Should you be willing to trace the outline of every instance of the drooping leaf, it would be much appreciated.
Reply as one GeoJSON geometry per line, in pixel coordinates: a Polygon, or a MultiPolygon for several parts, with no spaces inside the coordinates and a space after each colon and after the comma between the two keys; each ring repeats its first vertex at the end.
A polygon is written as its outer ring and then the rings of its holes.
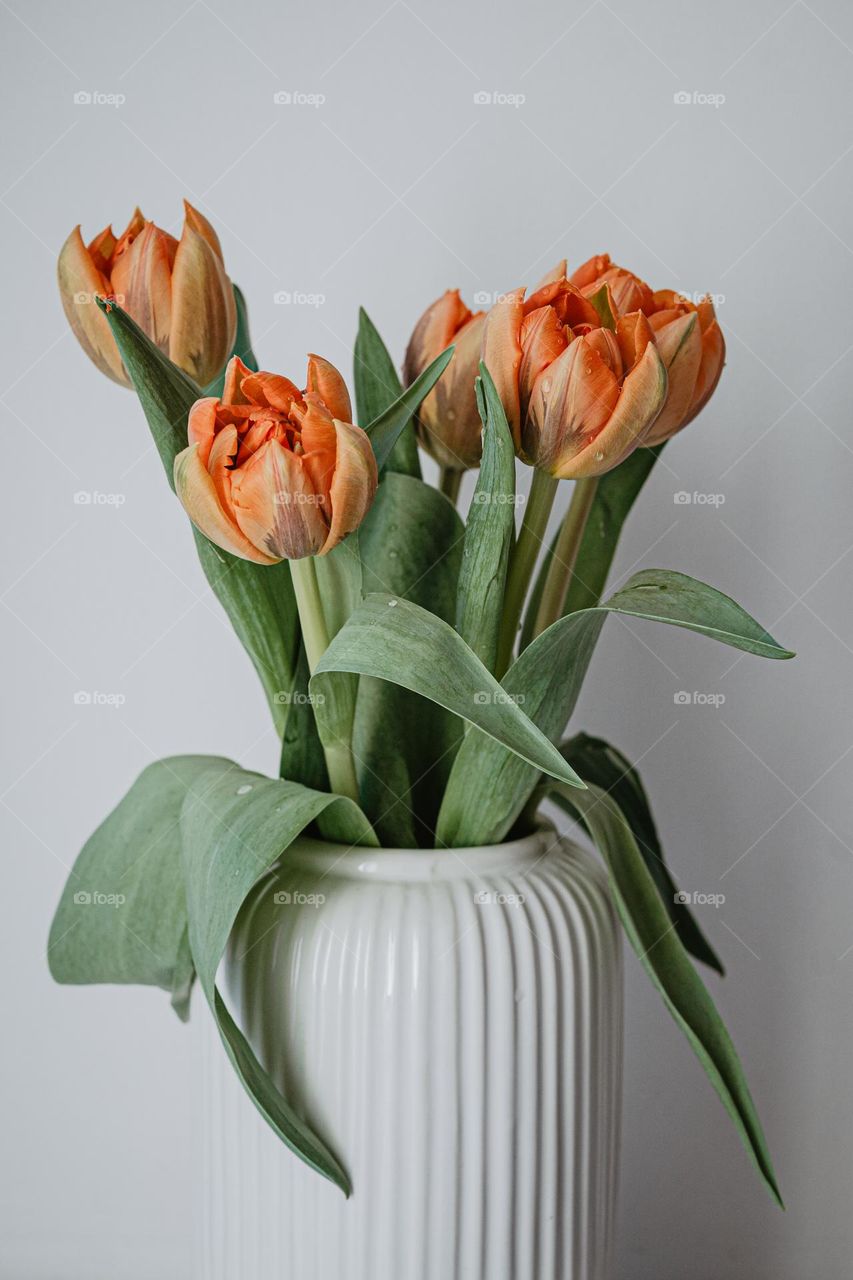
{"type": "MultiPolygon", "coordinates": [[[[695,631],[746,652],[772,658],[792,657],[732,599],[706,584],[682,574],[664,570],[647,570],[635,575],[603,605],[564,616],[542,633],[523,651],[501,683],[508,697],[515,698],[551,742],[560,740],[574,708],[606,615],[613,613],[662,622],[695,631]]],[[[440,842],[452,846],[491,844],[503,840],[524,809],[538,781],[535,771],[479,733],[467,733],[453,766],[440,813],[437,834],[440,842]]]]}
{"type": "Polygon", "coordinates": [[[312,822],[316,822],[325,838],[350,844],[376,846],[376,837],[357,805],[345,798],[317,792],[290,782],[268,779],[233,765],[228,770],[212,769],[198,777],[188,792],[181,811],[182,855],[189,923],[189,943],[193,960],[228,1054],[243,1085],[257,1108],[280,1138],[309,1165],[349,1194],[349,1180],[338,1160],[289,1105],[264,1068],[227,1009],[214,981],[238,912],[254,883],[312,822]]]}
{"type": "MultiPolygon", "coordinates": [[[[283,732],[289,705],[279,696],[290,691],[293,685],[298,642],[298,622],[288,563],[264,566],[240,559],[214,545],[194,528],[196,546],[204,573],[253,663],[264,688],[278,732],[283,732]]],[[[192,404],[202,395],[201,389],[161,353],[128,315],[115,304],[99,304],[105,312],[127,370],[137,392],[171,487],[174,489],[173,468],[175,456],[187,446],[187,417],[192,404]]]]}
{"type": "Polygon", "coordinates": [[[286,721],[282,738],[282,746],[280,762],[280,778],[298,783],[318,791],[330,791],[330,787],[326,763],[316,724],[309,687],[310,671],[304,645],[300,644],[293,685],[290,691],[280,695],[288,704],[286,721]]]}
{"type": "MultiPolygon", "coordinates": [[[[415,692],[365,675],[360,679],[353,742],[360,778],[362,804],[386,847],[407,847],[433,843],[435,818],[462,727],[456,716],[415,692]]],[[[447,622],[452,622],[465,527],[453,505],[437,489],[411,476],[386,472],[375,502],[359,532],[366,592],[386,592],[419,604],[447,622]]]]}
{"type": "Polygon", "coordinates": [[[605,861],[619,915],[632,946],[670,1013],[681,1028],[723,1103],[768,1190],[779,1205],[783,1206],[762,1128],[736,1050],[712,1000],[693,967],[663,903],[626,820],[612,796],[592,785],[584,792],[548,782],[547,791],[559,791],[566,806],[573,809],[591,835],[605,861]]]}
{"type": "Polygon", "coordinates": [[[158,761],[145,769],[122,800],[86,842],[68,878],[50,930],[47,961],[56,982],[72,984],[111,983],[153,985],[171,992],[173,1005],[183,1021],[188,1017],[193,968],[187,941],[187,912],[180,853],[180,809],[191,782],[215,766],[229,766],[231,762],[210,756],[179,756],[158,761]]]}
{"type": "MultiPolygon", "coordinates": [[[[648,798],[636,768],[613,746],[599,738],[581,732],[561,746],[562,753],[579,775],[589,784],[593,784],[613,796],[629,826],[670,919],[676,926],[685,949],[697,959],[722,975],[724,970],[720,961],[679,892],[666,863],[648,798]]],[[[554,797],[559,803],[561,798],[556,792],[554,797]]]]}
{"type": "Polygon", "coordinates": [[[365,428],[370,439],[380,472],[385,468],[396,443],[404,429],[409,425],[419,406],[438,380],[451,360],[454,348],[451,346],[441,353],[390,406],[365,428]]]}
{"type": "MultiPolygon", "coordinates": [[[[402,393],[403,388],[390,355],[378,332],[364,309],[359,309],[359,324],[354,351],[354,381],[356,401],[356,419],[359,424],[370,424],[385,413],[402,393]]],[[[420,479],[421,473],[413,422],[411,420],[403,429],[389,456],[385,469],[389,472],[406,474],[420,479]]]]}
{"type": "MultiPolygon", "coordinates": [[[[430,612],[399,597],[371,593],[351,616],[318,664],[310,684],[311,692],[323,693],[329,673],[349,671],[384,679],[423,695],[466,720],[540,770],[574,785],[582,785],[551,742],[538,730],[513,698],[509,697],[453,628],[430,612]]],[[[327,701],[316,709],[321,740],[328,746],[340,741],[340,729],[327,701]]]]}
{"type": "Polygon", "coordinates": [[[483,451],[480,469],[465,532],[464,549],[457,596],[456,627],[461,636],[489,670],[494,673],[509,557],[514,537],[515,485],[515,457],[513,443],[501,401],[488,370],[481,364],[481,381],[477,398],[482,401],[483,451]]]}

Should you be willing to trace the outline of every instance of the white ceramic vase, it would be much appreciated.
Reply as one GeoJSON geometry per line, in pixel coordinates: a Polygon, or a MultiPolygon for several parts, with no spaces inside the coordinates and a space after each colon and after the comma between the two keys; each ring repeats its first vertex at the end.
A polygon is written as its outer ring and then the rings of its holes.
{"type": "Polygon", "coordinates": [[[622,984],[619,931],[602,872],[585,851],[545,828],[528,838],[494,847],[439,852],[351,850],[304,839],[254,889],[239,918],[221,976],[226,998],[264,1065],[345,1166],[355,1189],[349,1200],[290,1153],[260,1119],[233,1076],[222,1047],[209,1026],[203,1077],[204,1200],[200,1220],[198,1280],[610,1280],[618,1158],[622,1047],[622,984]]]}

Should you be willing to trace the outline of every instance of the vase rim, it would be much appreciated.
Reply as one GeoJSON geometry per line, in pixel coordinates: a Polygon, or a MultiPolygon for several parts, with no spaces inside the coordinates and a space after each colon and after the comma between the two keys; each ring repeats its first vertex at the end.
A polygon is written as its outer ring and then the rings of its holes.
{"type": "Polygon", "coordinates": [[[553,848],[571,845],[549,822],[541,822],[535,831],[521,838],[491,845],[441,849],[381,848],[360,847],[334,843],[311,837],[300,837],[291,845],[280,864],[282,870],[291,866],[368,881],[438,881],[463,878],[475,879],[480,875],[504,871],[520,871],[539,863],[553,848]]]}

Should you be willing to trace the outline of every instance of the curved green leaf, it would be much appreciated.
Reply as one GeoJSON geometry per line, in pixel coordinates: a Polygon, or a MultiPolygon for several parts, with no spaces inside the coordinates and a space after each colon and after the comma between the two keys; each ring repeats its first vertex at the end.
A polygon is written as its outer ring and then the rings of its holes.
{"type": "Polygon", "coordinates": [[[632,946],[675,1021],[683,1031],[734,1124],[763,1181],[779,1206],[784,1208],[760,1122],[736,1050],[712,1000],[696,972],[661,901],[652,878],[624,816],[612,796],[594,786],[583,792],[548,782],[546,789],[551,792],[558,790],[567,807],[573,809],[590,833],[605,861],[619,915],[632,946]]]}
{"type": "Polygon", "coordinates": [[[483,424],[483,456],[466,528],[456,607],[456,629],[488,669],[494,673],[503,610],[508,561],[514,538],[515,486],[515,452],[502,404],[486,366],[481,364],[481,380],[477,386],[483,424]]]}
{"type": "MultiPolygon", "coordinates": [[[[573,785],[583,785],[552,744],[542,735],[513,698],[506,693],[452,627],[430,612],[399,597],[371,593],[343,627],[319,663],[310,684],[311,691],[321,695],[329,673],[347,671],[377,677],[419,693],[480,728],[484,733],[538,769],[573,785]]],[[[316,708],[320,737],[327,746],[341,740],[341,729],[325,701],[316,708]]]]}
{"type": "MultiPolygon", "coordinates": [[[[685,902],[679,900],[678,890],[666,864],[649,801],[638,772],[618,750],[602,739],[581,733],[561,745],[562,754],[585,781],[611,794],[629,825],[669,917],[676,926],[685,949],[697,959],[723,975],[723,966],[685,902]]],[[[559,804],[561,797],[555,792],[554,798],[559,804]]]]}
{"type": "MultiPolygon", "coordinates": [[[[787,658],[793,656],[731,599],[704,583],[673,571],[649,570],[636,574],[603,605],[564,616],[541,634],[521,654],[501,682],[507,696],[520,700],[528,716],[552,742],[559,740],[572,713],[605,618],[609,612],[666,623],[701,633],[743,651],[771,658],[787,658]]],[[[522,812],[538,781],[534,770],[481,735],[468,732],[453,766],[439,817],[437,836],[444,843],[455,847],[501,842],[522,812]]]]}
{"type": "Polygon", "coordinates": [[[401,434],[411,421],[418,408],[443,373],[452,358],[454,348],[451,346],[441,353],[391,405],[365,428],[373,447],[379,472],[385,468],[401,434]]]}
{"type": "Polygon", "coordinates": [[[286,1102],[229,1013],[214,981],[238,912],[254,883],[313,821],[326,839],[352,844],[377,846],[375,835],[358,807],[346,798],[312,791],[295,783],[269,779],[231,765],[228,769],[213,768],[194,780],[181,809],[182,856],[189,923],[189,945],[198,975],[232,1064],[252,1101],[274,1131],[301,1159],[349,1194],[349,1179],[337,1159],[286,1102]]]}
{"type": "MultiPolygon", "coordinates": [[[[359,309],[359,324],[354,351],[354,379],[357,422],[372,423],[386,411],[402,393],[403,388],[391,357],[381,337],[364,309],[359,309]]],[[[386,471],[422,478],[414,426],[411,420],[403,429],[386,463],[386,471]]]]}

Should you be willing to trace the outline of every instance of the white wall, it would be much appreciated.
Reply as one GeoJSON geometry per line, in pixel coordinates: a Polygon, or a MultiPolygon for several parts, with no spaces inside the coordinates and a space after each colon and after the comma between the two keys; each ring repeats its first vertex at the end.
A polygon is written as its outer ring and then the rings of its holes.
{"type": "Polygon", "coordinates": [[[800,655],[793,664],[764,663],[669,630],[610,622],[584,694],[577,725],[608,735],[641,762],[671,860],[686,888],[727,895],[701,918],[730,971],[711,985],[745,1060],[790,1209],[784,1216],[769,1204],[699,1068],[633,961],[628,962],[629,1005],[620,1276],[625,1280],[841,1280],[852,1250],[853,1109],[850,1105],[851,847],[851,378],[853,9],[837,0],[688,3],[452,4],[447,0],[281,5],[270,0],[116,3],[11,0],[3,9],[6,140],[0,223],[6,260],[3,327],[5,568],[4,795],[7,855],[2,932],[6,1041],[0,1064],[3,1147],[0,1276],[22,1280],[184,1280],[191,1267],[193,1040],[157,991],[55,988],[45,965],[46,930],[70,861],[89,832],[152,757],[189,750],[221,753],[274,772],[277,746],[252,671],[210,598],[133,398],[95,373],[68,333],[53,282],[55,252],[78,219],[87,235],[128,217],[134,204],[174,231],[185,193],[219,226],[230,271],[249,295],[257,350],[266,366],[299,375],[308,349],[348,366],[358,303],[366,306],[398,357],[419,310],[447,286],[489,291],[532,282],[561,255],[577,262],[604,248],[658,285],[721,292],[729,365],[711,407],[669,450],[628,530],[616,568],[655,564],[688,571],[729,591],[800,655]],[[674,705],[677,690],[725,693],[722,708],[674,705]],[[121,709],[74,705],[79,689],[123,694],[121,709]],[[273,105],[277,89],[326,95],[322,107],[273,105]],[[326,295],[322,307],[274,305],[278,289],[326,295]],[[475,106],[478,89],[526,95],[523,106],[475,106]],[[724,494],[723,506],[674,505],[676,490],[724,494]],[[77,90],[126,95],[121,106],[74,106],[77,90]],[[78,490],[123,494],[123,506],[74,505],[78,490]],[[677,90],[726,95],[723,105],[674,105],[677,90]]]}

